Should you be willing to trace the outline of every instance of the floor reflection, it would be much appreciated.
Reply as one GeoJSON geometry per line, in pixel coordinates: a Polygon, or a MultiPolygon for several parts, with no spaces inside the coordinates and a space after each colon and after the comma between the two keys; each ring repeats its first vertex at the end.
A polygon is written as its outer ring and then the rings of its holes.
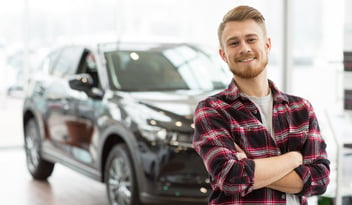
{"type": "Polygon", "coordinates": [[[54,172],[47,182],[34,181],[29,174],[25,165],[25,156],[21,147],[16,148],[6,149],[0,148],[0,164],[2,164],[2,168],[0,170],[0,179],[1,183],[0,190],[1,195],[0,200],[0,204],[33,205],[75,205],[79,204],[92,205],[108,205],[104,184],[92,180],[60,165],[56,165],[54,172]]]}

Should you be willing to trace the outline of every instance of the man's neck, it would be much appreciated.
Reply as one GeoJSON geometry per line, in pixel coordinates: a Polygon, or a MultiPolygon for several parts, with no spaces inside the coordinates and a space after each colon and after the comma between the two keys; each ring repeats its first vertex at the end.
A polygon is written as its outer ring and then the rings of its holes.
{"type": "Polygon", "coordinates": [[[258,97],[262,97],[267,96],[270,92],[269,83],[267,77],[265,73],[262,73],[262,74],[258,76],[255,78],[248,79],[240,78],[236,76],[234,76],[234,79],[238,88],[239,88],[241,92],[249,96],[258,97]]]}

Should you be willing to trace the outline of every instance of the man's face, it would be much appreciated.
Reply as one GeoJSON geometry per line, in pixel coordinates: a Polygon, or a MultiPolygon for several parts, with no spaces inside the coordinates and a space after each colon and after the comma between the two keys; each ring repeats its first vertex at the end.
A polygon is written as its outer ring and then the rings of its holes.
{"type": "Polygon", "coordinates": [[[248,20],[244,21],[235,21],[226,23],[226,24],[221,37],[222,47],[219,51],[222,58],[228,65],[233,74],[238,77],[247,79],[257,77],[265,68],[268,62],[268,55],[271,47],[271,43],[270,39],[266,37],[261,27],[253,20],[248,20]]]}

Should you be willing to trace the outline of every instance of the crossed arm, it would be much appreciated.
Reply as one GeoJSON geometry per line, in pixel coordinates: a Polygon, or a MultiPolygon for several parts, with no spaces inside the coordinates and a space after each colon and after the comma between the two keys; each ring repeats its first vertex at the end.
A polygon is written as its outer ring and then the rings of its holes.
{"type": "MultiPolygon", "coordinates": [[[[255,165],[254,178],[254,182],[253,189],[259,189],[265,187],[271,188],[277,190],[287,193],[292,193],[290,194],[298,193],[302,190],[303,186],[303,181],[294,170],[297,167],[302,164],[303,160],[302,154],[298,152],[294,151],[293,152],[289,152],[282,155],[273,157],[258,159],[254,159],[255,165]]],[[[247,158],[246,154],[240,147],[235,144],[237,152],[237,157],[240,159],[247,158]]]]}

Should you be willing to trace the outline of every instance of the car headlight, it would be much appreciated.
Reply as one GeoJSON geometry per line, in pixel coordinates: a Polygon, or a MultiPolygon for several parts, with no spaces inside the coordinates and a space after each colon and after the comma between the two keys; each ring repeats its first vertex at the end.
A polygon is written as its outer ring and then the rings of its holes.
{"type": "Polygon", "coordinates": [[[152,141],[167,140],[167,138],[168,134],[166,129],[160,127],[154,126],[147,126],[149,125],[141,127],[141,132],[142,136],[146,138],[147,140],[152,141]]]}
{"type": "Polygon", "coordinates": [[[141,128],[141,133],[143,137],[152,142],[156,142],[161,141],[168,144],[172,146],[178,146],[190,148],[193,147],[192,144],[192,135],[169,131],[168,131],[164,128],[159,127],[155,126],[145,126],[141,128]]]}

